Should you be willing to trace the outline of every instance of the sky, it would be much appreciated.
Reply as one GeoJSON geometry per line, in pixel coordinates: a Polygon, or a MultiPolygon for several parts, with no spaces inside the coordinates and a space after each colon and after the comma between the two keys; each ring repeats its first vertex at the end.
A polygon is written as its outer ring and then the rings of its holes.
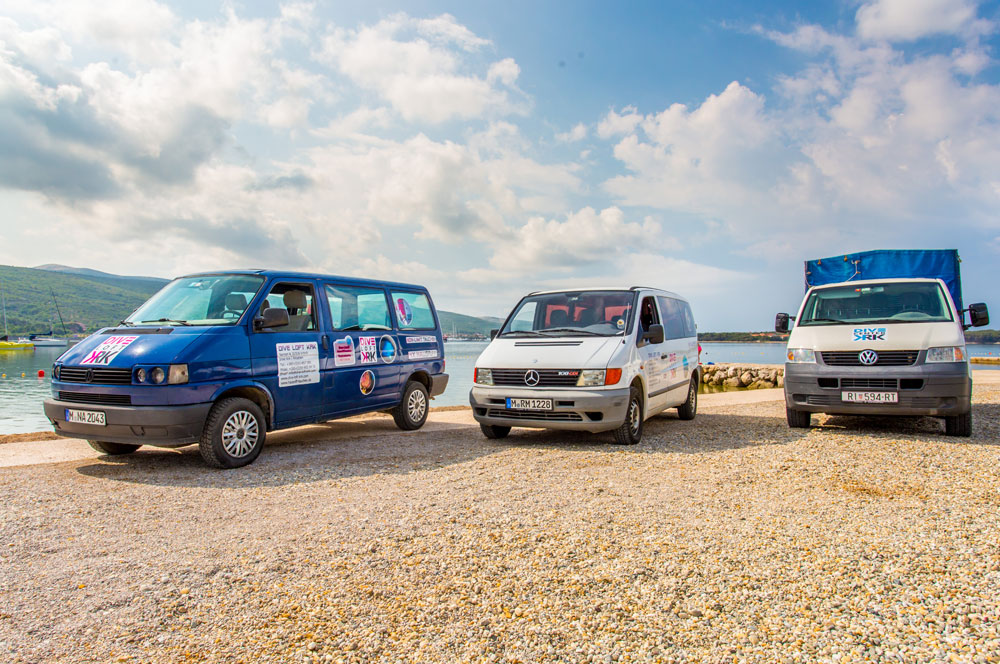
{"type": "Polygon", "coordinates": [[[649,285],[690,298],[701,331],[770,330],[776,311],[796,311],[802,297],[804,260],[872,249],[958,248],[966,302],[986,301],[1000,318],[1000,5],[969,0],[609,2],[241,2],[126,0],[0,0],[0,264],[27,266],[55,263],[125,274],[170,277],[198,271],[253,267],[291,269],[420,283],[429,287],[439,309],[502,317],[528,291],[565,287],[649,285]]]}

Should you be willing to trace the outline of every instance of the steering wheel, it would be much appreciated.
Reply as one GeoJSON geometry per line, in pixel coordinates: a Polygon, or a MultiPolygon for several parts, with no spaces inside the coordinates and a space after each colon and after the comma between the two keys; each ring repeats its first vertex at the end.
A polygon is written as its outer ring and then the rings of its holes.
{"type": "Polygon", "coordinates": [[[238,319],[242,314],[242,312],[227,310],[222,313],[222,318],[225,319],[230,318],[234,319],[238,319]]]}

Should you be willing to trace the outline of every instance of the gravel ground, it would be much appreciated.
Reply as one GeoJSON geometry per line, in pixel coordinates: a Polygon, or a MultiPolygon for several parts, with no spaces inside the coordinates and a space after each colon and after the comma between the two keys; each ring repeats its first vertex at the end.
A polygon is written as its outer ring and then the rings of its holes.
{"type": "Polygon", "coordinates": [[[471,426],[402,435],[386,417],[360,435],[322,444],[324,427],[275,435],[255,465],[229,473],[205,468],[194,448],[0,469],[4,505],[0,525],[0,660],[19,662],[421,662],[999,662],[1000,651],[1000,384],[976,386],[974,437],[946,438],[940,421],[813,417],[824,426],[805,431],[787,429],[781,401],[704,408],[693,423],[664,416],[648,422],[643,443],[633,449],[613,446],[608,435],[595,438],[520,430],[504,441],[487,441],[471,426]]]}

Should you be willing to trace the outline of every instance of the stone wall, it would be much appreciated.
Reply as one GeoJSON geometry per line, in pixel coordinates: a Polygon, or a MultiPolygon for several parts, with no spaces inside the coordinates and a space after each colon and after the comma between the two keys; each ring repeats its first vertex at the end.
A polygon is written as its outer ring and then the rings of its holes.
{"type": "Polygon", "coordinates": [[[783,367],[778,367],[755,365],[716,364],[716,365],[702,365],[702,382],[708,385],[753,389],[765,389],[779,387],[783,387],[784,371],[783,367]]]}

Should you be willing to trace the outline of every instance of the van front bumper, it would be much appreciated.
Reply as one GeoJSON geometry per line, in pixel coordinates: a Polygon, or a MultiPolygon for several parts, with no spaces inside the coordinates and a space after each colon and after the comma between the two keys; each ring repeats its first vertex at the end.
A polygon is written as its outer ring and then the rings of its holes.
{"type": "Polygon", "coordinates": [[[899,367],[838,367],[808,363],[785,363],[784,387],[786,405],[793,410],[834,414],[929,416],[952,416],[967,413],[971,408],[972,381],[966,363],[921,364],[899,367]],[[898,394],[898,403],[856,403],[842,401],[843,391],[890,391],[898,394]],[[864,386],[867,380],[890,381],[889,386],[864,386]]]}
{"type": "Polygon", "coordinates": [[[487,387],[475,385],[470,392],[470,401],[474,417],[479,423],[488,425],[601,432],[615,429],[625,421],[630,388],[608,390],[596,390],[584,388],[558,389],[542,389],[507,387],[487,387]],[[506,398],[553,399],[553,409],[549,411],[510,410],[506,408],[506,398]]]}
{"type": "Polygon", "coordinates": [[[43,403],[45,414],[52,424],[57,435],[67,437],[129,444],[165,447],[178,447],[197,442],[200,438],[212,403],[208,403],[180,406],[116,406],[88,404],[48,399],[43,403]],[[106,426],[66,422],[65,409],[105,412],[106,426]]]}

